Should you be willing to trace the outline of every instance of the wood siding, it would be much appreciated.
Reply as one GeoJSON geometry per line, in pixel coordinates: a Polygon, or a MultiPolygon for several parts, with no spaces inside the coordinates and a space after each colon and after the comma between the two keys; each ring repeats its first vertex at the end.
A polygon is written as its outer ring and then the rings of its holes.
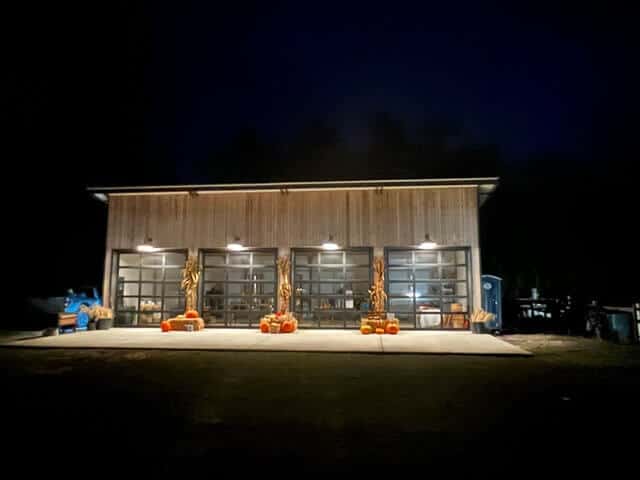
{"type": "Polygon", "coordinates": [[[239,236],[243,244],[250,247],[277,247],[281,249],[320,246],[330,233],[340,246],[362,246],[378,248],[386,246],[406,247],[418,244],[427,232],[438,244],[448,246],[469,246],[472,250],[472,264],[474,305],[479,306],[479,271],[478,192],[476,187],[387,189],[381,192],[369,190],[297,191],[286,193],[272,192],[205,193],[194,196],[184,194],[150,195],[112,195],[109,199],[109,207],[105,269],[105,298],[108,298],[108,285],[112,249],[133,249],[147,237],[151,237],[155,246],[163,248],[188,248],[194,252],[201,248],[224,248],[235,236],[239,236]]]}

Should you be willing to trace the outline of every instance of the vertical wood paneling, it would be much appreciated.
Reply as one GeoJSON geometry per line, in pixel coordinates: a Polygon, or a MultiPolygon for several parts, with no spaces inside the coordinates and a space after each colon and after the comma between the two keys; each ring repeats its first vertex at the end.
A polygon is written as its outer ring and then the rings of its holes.
{"type": "Polygon", "coordinates": [[[275,216],[269,220],[274,230],[274,245],[287,247],[288,245],[287,239],[290,235],[289,216],[290,194],[284,194],[279,197],[271,195],[273,205],[272,209],[275,216]]]}
{"type": "Polygon", "coordinates": [[[398,241],[410,245],[415,245],[417,240],[416,233],[416,209],[414,193],[416,191],[408,190],[398,190],[398,199],[397,203],[398,213],[397,217],[398,219],[397,225],[398,241]]]}
{"type": "Polygon", "coordinates": [[[412,193],[412,203],[415,209],[414,228],[415,226],[414,236],[416,242],[419,242],[427,231],[426,229],[425,214],[426,210],[425,208],[423,192],[419,190],[413,190],[412,193]]]}
{"type": "Polygon", "coordinates": [[[349,234],[348,243],[351,245],[363,245],[363,227],[366,223],[361,220],[364,214],[363,206],[366,198],[362,195],[358,195],[353,192],[348,192],[347,196],[348,202],[348,216],[347,220],[348,226],[348,236],[349,234]]]}
{"type": "Polygon", "coordinates": [[[109,200],[107,239],[103,293],[108,301],[111,253],[113,249],[133,249],[150,235],[156,245],[166,248],[222,248],[238,234],[246,245],[254,247],[279,247],[285,249],[293,247],[318,246],[332,233],[338,244],[346,246],[362,246],[380,248],[386,246],[412,246],[422,241],[426,232],[441,245],[472,247],[473,296],[475,306],[480,303],[480,272],[477,188],[430,188],[426,189],[386,189],[381,192],[370,190],[293,192],[256,192],[208,193],[195,196],[181,195],[152,195],[112,196],[109,200]]]}
{"type": "Polygon", "coordinates": [[[390,189],[381,193],[371,190],[293,192],[286,194],[274,192],[204,194],[193,197],[186,195],[166,195],[114,196],[110,198],[107,248],[133,248],[149,236],[162,248],[210,248],[223,247],[237,234],[243,242],[254,247],[295,247],[320,245],[331,233],[339,244],[350,246],[410,246],[420,242],[426,232],[441,245],[478,247],[477,214],[477,190],[473,188],[436,188],[430,189],[390,189]]]}
{"type": "Polygon", "coordinates": [[[462,212],[458,212],[456,206],[456,200],[457,192],[454,190],[445,190],[441,192],[441,204],[440,209],[441,213],[440,217],[442,230],[441,232],[442,240],[435,239],[439,243],[443,243],[447,245],[455,245],[454,236],[456,229],[456,215],[458,215],[462,212]]]}
{"type": "Polygon", "coordinates": [[[421,192],[422,194],[422,205],[424,209],[424,229],[419,232],[419,238],[415,240],[423,241],[424,235],[429,234],[432,239],[438,242],[444,241],[443,236],[441,208],[441,190],[438,190],[431,192],[425,190],[421,192]]]}
{"type": "Polygon", "coordinates": [[[393,200],[391,191],[387,191],[374,196],[374,208],[370,216],[376,231],[376,237],[377,243],[384,245],[392,245],[397,243],[395,232],[397,227],[396,223],[395,206],[393,200]]]}

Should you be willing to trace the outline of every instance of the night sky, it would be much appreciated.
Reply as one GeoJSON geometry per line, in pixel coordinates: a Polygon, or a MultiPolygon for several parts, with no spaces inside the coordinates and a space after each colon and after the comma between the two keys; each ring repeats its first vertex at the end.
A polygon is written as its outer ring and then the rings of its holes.
{"type": "MultiPolygon", "coordinates": [[[[632,173],[637,157],[638,84],[635,17],[614,3],[599,8],[547,2],[418,2],[350,3],[265,2],[224,4],[185,2],[109,2],[21,7],[3,19],[3,114],[8,126],[2,157],[15,167],[14,175],[26,184],[33,208],[8,211],[13,225],[33,241],[58,253],[48,261],[56,278],[41,277],[30,292],[53,294],[72,284],[95,283],[101,278],[105,209],[85,196],[86,185],[209,182],[429,176],[431,156],[409,156],[401,170],[387,169],[388,156],[372,154],[371,119],[383,112],[400,124],[409,142],[419,143],[424,124],[455,124],[455,143],[490,146],[491,159],[481,159],[466,171],[503,177],[502,188],[483,212],[484,269],[526,289],[536,281],[564,293],[573,288],[625,302],[638,292],[638,255],[629,231],[637,201],[632,173]],[[304,126],[317,122],[336,128],[346,165],[343,173],[309,160],[311,146],[300,156],[279,154],[297,141],[304,126]],[[232,147],[239,134],[253,131],[267,157],[232,147]],[[621,260],[611,260],[601,249],[635,249],[621,260]],[[559,252],[571,250],[567,264],[558,266],[559,252]],[[614,288],[606,278],[614,275],[625,280],[614,288]],[[265,163],[276,156],[276,172],[265,163]]],[[[36,269],[43,259],[30,255],[21,265],[36,269]]]]}

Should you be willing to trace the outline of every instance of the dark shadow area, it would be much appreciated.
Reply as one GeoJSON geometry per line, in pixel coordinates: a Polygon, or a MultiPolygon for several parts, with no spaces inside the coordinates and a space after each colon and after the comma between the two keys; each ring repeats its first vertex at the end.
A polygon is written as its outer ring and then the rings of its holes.
{"type": "Polygon", "coordinates": [[[31,296],[61,296],[66,289],[77,285],[101,286],[108,209],[87,195],[86,186],[322,180],[501,176],[500,188],[481,209],[482,271],[504,278],[505,300],[527,295],[534,286],[545,295],[628,305],[637,295],[638,257],[633,222],[637,220],[637,72],[633,71],[634,17],[615,10],[572,9],[519,2],[517,6],[422,6],[420,10],[343,6],[338,15],[328,8],[311,16],[286,4],[242,6],[186,3],[181,11],[145,1],[114,3],[111,8],[49,4],[36,10],[17,5],[7,13],[5,74],[0,113],[6,134],[1,146],[5,167],[5,192],[7,239],[13,251],[8,262],[12,306],[31,296]]]}
{"type": "Polygon", "coordinates": [[[413,468],[487,465],[536,471],[595,468],[628,469],[634,445],[627,436],[640,426],[635,412],[639,393],[637,355],[602,344],[590,347],[587,353],[537,351],[533,358],[376,356],[342,355],[121,351],[59,351],[0,349],[0,358],[5,368],[0,379],[5,388],[1,407],[12,414],[5,420],[3,429],[10,441],[2,452],[9,458],[59,457],[59,449],[72,446],[79,459],[68,467],[103,463],[106,470],[128,467],[151,473],[178,473],[230,469],[236,472],[338,472],[395,473],[413,468]]]}

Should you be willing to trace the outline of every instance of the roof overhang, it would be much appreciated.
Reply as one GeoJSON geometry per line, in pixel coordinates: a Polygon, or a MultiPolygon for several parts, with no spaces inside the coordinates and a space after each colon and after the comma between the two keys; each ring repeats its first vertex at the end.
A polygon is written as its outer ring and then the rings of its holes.
{"type": "Polygon", "coordinates": [[[364,190],[387,189],[477,187],[482,204],[487,197],[496,189],[499,182],[499,177],[477,177],[471,178],[415,179],[381,180],[326,181],[304,182],[250,183],[208,184],[145,186],[104,187],[89,187],[88,191],[97,199],[106,203],[109,196],[138,195],[189,194],[236,192],[302,191],[333,190],[364,190]]]}

